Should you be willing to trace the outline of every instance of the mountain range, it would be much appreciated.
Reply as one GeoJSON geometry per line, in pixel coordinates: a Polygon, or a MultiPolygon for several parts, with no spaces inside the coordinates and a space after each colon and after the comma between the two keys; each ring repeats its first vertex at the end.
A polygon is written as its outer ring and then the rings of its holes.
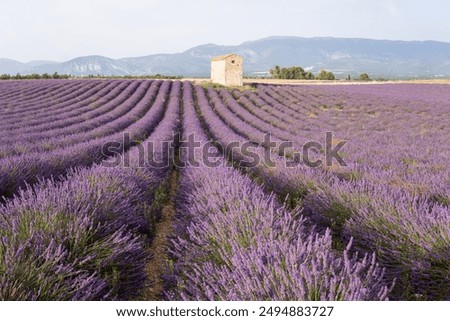
{"type": "Polygon", "coordinates": [[[379,77],[390,78],[423,78],[450,77],[450,43],[431,41],[402,41],[322,37],[310,38],[275,36],[247,42],[233,46],[210,44],[197,46],[180,53],[166,54],[155,54],[146,56],[115,59],[102,56],[88,56],[75,58],[65,62],[43,61],[35,61],[24,63],[9,59],[0,59],[0,74],[6,73],[11,74],[51,73],[70,74],[75,76],[98,75],[112,76],[161,74],[174,76],[178,75],[188,77],[209,77],[210,67],[210,59],[215,56],[234,52],[244,57],[244,74],[250,76],[265,76],[274,65],[287,66],[300,66],[309,71],[316,73],[321,69],[331,70],[338,78],[344,78],[348,75],[354,77],[366,71],[373,78],[379,77]]]}

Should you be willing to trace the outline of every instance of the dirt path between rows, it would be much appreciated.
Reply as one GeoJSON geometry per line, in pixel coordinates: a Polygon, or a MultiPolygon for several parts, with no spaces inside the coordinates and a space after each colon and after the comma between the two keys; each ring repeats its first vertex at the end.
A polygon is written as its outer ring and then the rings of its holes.
{"type": "Polygon", "coordinates": [[[148,285],[145,289],[142,296],[142,300],[154,301],[163,299],[163,293],[164,285],[161,276],[166,271],[166,267],[168,256],[168,241],[173,229],[173,220],[175,212],[174,204],[177,188],[178,173],[174,169],[169,179],[169,199],[165,206],[163,207],[160,221],[156,224],[155,231],[155,236],[150,246],[150,251],[152,258],[147,265],[146,270],[148,277],[147,281],[148,285]]]}

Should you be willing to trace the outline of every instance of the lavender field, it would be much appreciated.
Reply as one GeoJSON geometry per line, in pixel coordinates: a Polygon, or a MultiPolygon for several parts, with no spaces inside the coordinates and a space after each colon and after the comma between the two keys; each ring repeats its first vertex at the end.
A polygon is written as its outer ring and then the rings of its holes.
{"type": "Polygon", "coordinates": [[[0,300],[416,300],[450,300],[450,84],[299,85],[274,85],[256,84],[245,91],[196,85],[187,81],[151,80],[40,80],[0,82],[0,288],[0,300]],[[327,149],[338,149],[340,161],[326,162],[327,149]]]}

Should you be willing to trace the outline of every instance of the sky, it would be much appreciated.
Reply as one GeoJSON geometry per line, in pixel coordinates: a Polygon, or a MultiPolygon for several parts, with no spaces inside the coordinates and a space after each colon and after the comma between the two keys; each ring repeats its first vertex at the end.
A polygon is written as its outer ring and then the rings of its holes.
{"type": "Polygon", "coordinates": [[[152,54],[181,52],[195,46],[207,43],[226,45],[236,45],[243,42],[276,35],[310,37],[352,37],[399,40],[434,40],[450,42],[450,1],[444,0],[289,0],[127,0],[0,0],[0,57],[27,62],[34,60],[44,60],[65,61],[76,57],[88,55],[102,55],[112,58],[143,56],[152,54]]]}

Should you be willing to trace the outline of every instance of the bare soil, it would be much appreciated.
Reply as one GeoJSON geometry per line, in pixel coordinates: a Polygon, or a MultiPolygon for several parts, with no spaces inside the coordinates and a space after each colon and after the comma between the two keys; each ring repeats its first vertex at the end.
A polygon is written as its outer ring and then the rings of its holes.
{"type": "Polygon", "coordinates": [[[155,236],[149,248],[152,258],[147,265],[146,270],[147,276],[148,274],[147,285],[142,296],[142,300],[154,301],[163,299],[162,297],[164,286],[161,276],[166,270],[168,255],[168,241],[173,229],[173,220],[175,212],[174,204],[177,188],[177,172],[173,171],[170,177],[169,186],[169,200],[162,210],[161,220],[155,225],[155,236]]]}

